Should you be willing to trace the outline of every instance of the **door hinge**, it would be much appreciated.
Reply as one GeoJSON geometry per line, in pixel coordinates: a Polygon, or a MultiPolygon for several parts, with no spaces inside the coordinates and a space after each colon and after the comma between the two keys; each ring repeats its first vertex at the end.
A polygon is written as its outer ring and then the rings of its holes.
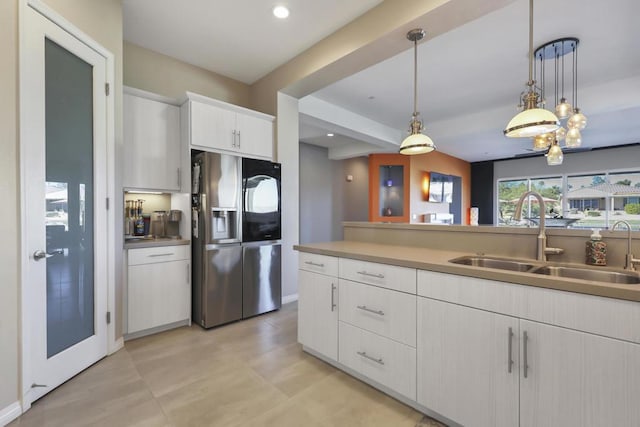
{"type": "Polygon", "coordinates": [[[107,81],[107,83],[105,83],[105,93],[108,97],[110,93],[110,85],[107,81]]]}
{"type": "Polygon", "coordinates": [[[106,199],[106,210],[109,210],[110,205],[110,201],[108,197],[106,199]]]}
{"type": "Polygon", "coordinates": [[[106,320],[107,324],[110,324],[111,322],[111,313],[109,310],[106,314],[106,320]]]}

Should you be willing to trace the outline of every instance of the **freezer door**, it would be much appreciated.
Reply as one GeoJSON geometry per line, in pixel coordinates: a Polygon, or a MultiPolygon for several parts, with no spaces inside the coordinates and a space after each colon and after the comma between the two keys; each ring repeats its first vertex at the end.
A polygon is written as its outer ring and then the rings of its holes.
{"type": "Polygon", "coordinates": [[[207,328],[242,319],[242,247],[238,245],[207,245],[205,249],[205,264],[204,285],[201,290],[203,306],[202,312],[203,318],[199,320],[194,319],[198,323],[207,328]]]}
{"type": "Polygon", "coordinates": [[[263,244],[254,244],[243,246],[243,318],[275,310],[281,308],[281,243],[265,243],[263,244]]]}

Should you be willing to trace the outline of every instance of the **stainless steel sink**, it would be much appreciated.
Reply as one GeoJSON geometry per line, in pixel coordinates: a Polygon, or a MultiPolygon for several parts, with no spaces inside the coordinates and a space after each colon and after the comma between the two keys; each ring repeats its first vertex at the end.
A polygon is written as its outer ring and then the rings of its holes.
{"type": "Polygon", "coordinates": [[[579,267],[561,266],[541,266],[530,271],[531,273],[552,276],[596,281],[619,284],[640,284],[640,274],[636,272],[627,272],[595,269],[579,267]]]}
{"type": "Polygon", "coordinates": [[[527,272],[536,266],[536,264],[515,260],[482,256],[478,255],[479,256],[465,256],[449,260],[449,262],[456,264],[505,270],[521,272],[527,272]]]}

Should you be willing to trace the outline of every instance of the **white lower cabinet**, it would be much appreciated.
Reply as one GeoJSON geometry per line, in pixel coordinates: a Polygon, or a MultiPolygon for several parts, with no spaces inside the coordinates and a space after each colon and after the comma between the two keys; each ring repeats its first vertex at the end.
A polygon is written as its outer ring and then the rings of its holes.
{"type": "Polygon", "coordinates": [[[416,270],[348,259],[301,253],[299,291],[299,339],[301,343],[385,390],[404,397],[408,403],[464,426],[551,427],[640,426],[640,304],[632,302],[443,273],[416,270]]]}
{"type": "Polygon", "coordinates": [[[498,426],[510,427],[518,425],[518,319],[426,298],[418,297],[417,400],[420,404],[465,426],[498,426]]]}
{"type": "Polygon", "coordinates": [[[355,371],[412,400],[416,399],[416,352],[415,348],[403,344],[340,321],[339,326],[339,362],[355,371]]]}
{"type": "Polygon", "coordinates": [[[128,286],[127,333],[131,334],[181,321],[188,321],[191,316],[191,298],[189,246],[164,247],[133,249],[128,250],[128,286]]]}
{"type": "Polygon", "coordinates": [[[426,298],[418,297],[418,370],[417,401],[422,405],[462,425],[485,426],[554,426],[563,427],[632,426],[640,425],[640,359],[640,345],[623,341],[426,298]]]}
{"type": "Polygon", "coordinates": [[[305,346],[333,360],[338,360],[338,313],[337,304],[338,292],[337,288],[338,278],[304,270],[299,270],[298,287],[298,341],[305,346]]]}
{"type": "Polygon", "coordinates": [[[520,382],[520,427],[546,426],[575,426],[586,427],[609,426],[640,426],[640,345],[618,340],[530,321],[520,320],[522,346],[521,371],[524,371],[524,355],[526,354],[527,374],[521,373],[520,382]],[[527,334],[526,351],[524,343],[524,333],[527,334]]]}

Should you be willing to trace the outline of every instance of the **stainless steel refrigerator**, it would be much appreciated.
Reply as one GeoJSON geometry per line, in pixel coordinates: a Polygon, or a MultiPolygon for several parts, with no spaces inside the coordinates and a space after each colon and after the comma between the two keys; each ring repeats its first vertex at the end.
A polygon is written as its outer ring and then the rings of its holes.
{"type": "MultiPolygon", "coordinates": [[[[192,257],[193,261],[192,282],[192,320],[206,329],[279,308],[281,304],[281,273],[279,240],[268,242],[270,244],[242,243],[243,196],[242,161],[240,157],[216,153],[203,152],[192,155],[192,216],[193,220],[192,257]]],[[[260,205],[259,211],[269,207],[260,205]]],[[[263,203],[262,195],[256,202],[263,203]]],[[[278,184],[278,207],[279,203],[279,188],[278,184]]]]}
{"type": "Polygon", "coordinates": [[[281,305],[281,181],[280,164],[258,159],[242,158],[242,235],[243,257],[243,316],[247,317],[278,309],[281,305]]]}

